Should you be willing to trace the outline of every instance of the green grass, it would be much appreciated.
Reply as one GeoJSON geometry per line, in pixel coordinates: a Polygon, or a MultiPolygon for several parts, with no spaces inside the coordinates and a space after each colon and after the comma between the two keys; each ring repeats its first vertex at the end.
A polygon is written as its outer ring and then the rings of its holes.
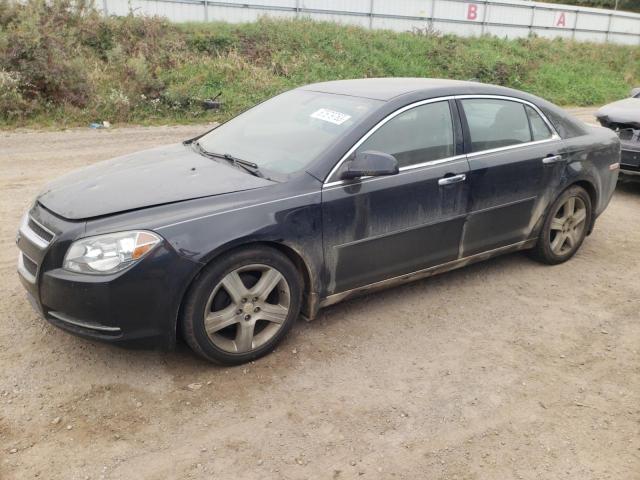
{"type": "Polygon", "coordinates": [[[64,0],[49,3],[33,0],[24,5],[0,6],[0,123],[1,127],[36,126],[66,127],[104,120],[114,123],[160,124],[223,120],[256,103],[283,90],[312,82],[345,78],[401,76],[475,79],[525,90],[562,105],[596,105],[625,97],[631,87],[640,85],[640,48],[534,38],[509,40],[491,37],[465,38],[419,32],[396,33],[307,21],[280,21],[264,19],[256,23],[236,25],[220,23],[174,25],[156,18],[102,18],[88,7],[79,13],[64,0]],[[222,92],[223,110],[215,112],[202,110],[201,101],[222,92]]]}

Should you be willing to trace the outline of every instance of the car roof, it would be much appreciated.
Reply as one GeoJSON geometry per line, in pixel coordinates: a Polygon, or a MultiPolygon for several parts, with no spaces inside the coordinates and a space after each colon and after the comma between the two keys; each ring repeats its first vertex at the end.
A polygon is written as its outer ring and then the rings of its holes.
{"type": "Polygon", "coordinates": [[[445,79],[425,78],[369,78],[365,79],[340,80],[309,84],[300,88],[304,90],[361,97],[384,101],[388,101],[402,95],[422,93],[426,99],[431,96],[474,94],[487,94],[523,97],[523,92],[503,87],[476,82],[445,79]]]}

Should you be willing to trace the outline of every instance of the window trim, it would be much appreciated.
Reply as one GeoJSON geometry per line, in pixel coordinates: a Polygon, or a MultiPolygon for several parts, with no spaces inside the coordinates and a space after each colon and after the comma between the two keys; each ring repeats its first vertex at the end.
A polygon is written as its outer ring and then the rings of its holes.
{"type": "MultiPolygon", "coordinates": [[[[342,165],[353,153],[363,143],[380,128],[390,120],[410,109],[420,106],[441,101],[472,99],[491,99],[513,101],[530,106],[539,114],[552,133],[551,137],[547,139],[522,143],[464,154],[457,154],[451,157],[406,166],[399,169],[400,173],[406,171],[427,166],[435,165],[446,162],[497,152],[555,141],[563,139],[541,110],[534,104],[526,100],[502,95],[465,94],[463,95],[452,95],[433,98],[419,101],[406,105],[391,113],[375,125],[354,144],[341,158],[330,171],[323,183],[323,188],[337,186],[347,183],[345,180],[331,180],[342,165]]],[[[361,180],[373,179],[378,177],[361,177],[361,180]]],[[[459,111],[458,114],[463,117],[464,113],[459,111]]],[[[455,124],[455,119],[451,119],[455,124]]],[[[455,147],[455,137],[454,139],[454,149],[455,147]]],[[[453,118],[454,112],[451,112],[453,118]]]]}

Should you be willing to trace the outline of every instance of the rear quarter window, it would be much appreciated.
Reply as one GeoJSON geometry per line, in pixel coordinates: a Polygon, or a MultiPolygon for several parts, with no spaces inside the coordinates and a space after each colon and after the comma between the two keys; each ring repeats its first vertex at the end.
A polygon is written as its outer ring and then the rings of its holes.
{"type": "Polygon", "coordinates": [[[587,134],[587,131],[583,125],[578,121],[566,116],[559,112],[547,107],[539,106],[540,109],[544,114],[560,136],[563,138],[571,138],[581,136],[587,134]]]}
{"type": "Polygon", "coordinates": [[[529,118],[529,122],[533,141],[538,141],[548,139],[552,137],[552,133],[550,129],[539,114],[531,107],[529,105],[525,105],[525,109],[529,118]]]}

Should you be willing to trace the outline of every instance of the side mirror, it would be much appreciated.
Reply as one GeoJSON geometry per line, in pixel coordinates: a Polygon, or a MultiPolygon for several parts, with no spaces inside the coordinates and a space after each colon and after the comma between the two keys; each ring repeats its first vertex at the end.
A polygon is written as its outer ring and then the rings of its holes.
{"type": "Polygon", "coordinates": [[[399,172],[398,160],[393,156],[386,153],[375,151],[365,151],[356,154],[355,158],[346,162],[346,168],[341,174],[341,179],[345,180],[368,176],[376,176],[393,175],[399,172]]]}
{"type": "Polygon", "coordinates": [[[640,97],[640,87],[636,87],[631,90],[630,95],[632,98],[636,98],[640,97]]]}

